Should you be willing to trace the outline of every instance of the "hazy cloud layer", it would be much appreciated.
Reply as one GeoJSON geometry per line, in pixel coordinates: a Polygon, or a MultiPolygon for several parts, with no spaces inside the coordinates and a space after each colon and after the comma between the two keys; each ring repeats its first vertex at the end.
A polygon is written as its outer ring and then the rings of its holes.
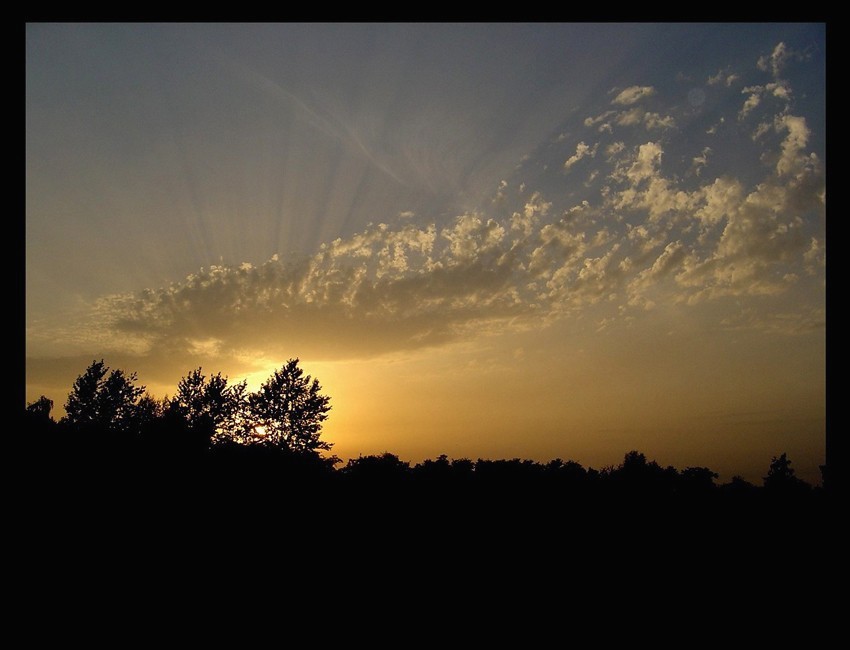
{"type": "MultiPolygon", "coordinates": [[[[660,304],[682,306],[729,297],[776,296],[804,280],[816,282],[823,277],[825,189],[823,163],[809,148],[812,133],[805,117],[794,113],[792,87],[780,74],[795,59],[781,44],[747,70],[722,70],[706,81],[706,88],[729,95],[728,121],[720,116],[709,130],[683,132],[691,106],[666,100],[652,87],[635,85],[615,92],[606,109],[595,115],[574,117],[570,136],[553,142],[559,162],[557,171],[541,164],[536,177],[534,156],[496,189],[493,206],[462,214],[446,227],[410,213],[325,244],[310,258],[212,266],[168,286],[101,298],[73,336],[139,354],[233,354],[246,349],[270,354],[306,346],[334,355],[366,355],[437,344],[477,332],[533,327],[578,313],[594,305],[605,307],[597,316],[605,326],[660,304]],[[747,178],[724,165],[724,159],[742,140],[752,143],[754,162],[747,178]]],[[[819,315],[806,306],[802,313],[757,314],[720,320],[717,326],[777,328],[777,322],[818,322],[819,315]]],[[[72,336],[31,324],[29,337],[72,336]]]]}

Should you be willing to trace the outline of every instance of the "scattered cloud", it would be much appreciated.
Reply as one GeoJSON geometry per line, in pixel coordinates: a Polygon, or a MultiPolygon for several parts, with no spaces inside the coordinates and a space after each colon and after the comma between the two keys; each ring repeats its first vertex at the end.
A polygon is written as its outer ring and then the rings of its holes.
{"type": "Polygon", "coordinates": [[[705,147],[702,151],[700,155],[692,158],[692,169],[697,176],[701,175],[701,171],[708,163],[708,157],[712,151],[710,147],[705,147]]]}
{"type": "Polygon", "coordinates": [[[775,127],[778,132],[787,132],[787,136],[783,141],[781,147],[782,152],[776,167],[777,175],[782,176],[801,173],[809,166],[819,164],[816,154],[806,154],[805,149],[808,143],[810,132],[803,117],[788,115],[778,116],[775,122],[775,127]]]}
{"type": "Polygon", "coordinates": [[[598,145],[594,145],[592,148],[582,141],[577,145],[575,154],[565,161],[564,166],[565,170],[569,171],[571,167],[586,156],[595,157],[598,145]]]}
{"type": "MultiPolygon", "coordinates": [[[[569,137],[550,141],[568,173],[581,163],[583,175],[557,173],[557,185],[539,185],[525,178],[501,179],[486,210],[462,212],[449,223],[409,211],[397,212],[397,217],[323,244],[313,255],[297,259],[272,258],[261,264],[212,265],[169,285],[130,294],[106,296],[97,301],[75,328],[51,329],[32,322],[27,338],[78,338],[136,353],[189,357],[212,353],[244,356],[246,348],[264,351],[310,347],[316,355],[369,355],[441,344],[474,332],[526,328],[600,307],[596,320],[607,329],[657,305],[693,305],[727,297],[779,295],[809,278],[822,277],[825,262],[824,235],[817,223],[826,206],[823,164],[810,149],[811,129],[805,118],[790,112],[791,86],[777,77],[792,54],[780,45],[758,65],[776,77],[771,83],[744,86],[739,118],[759,120],[750,145],[765,153],[753,179],[732,171],[715,176],[709,172],[724,169],[717,126],[725,124],[722,117],[706,132],[715,134],[711,147],[700,144],[684,155],[683,147],[693,147],[673,130],[681,113],[648,112],[638,102],[658,95],[654,87],[636,85],[618,91],[611,103],[625,109],[605,111],[583,123],[603,135],[568,147],[569,137]],[[677,145],[676,160],[666,159],[677,145]]],[[[774,331],[800,331],[819,320],[811,315],[783,317],[766,326],[755,318],[727,317],[725,327],[763,326],[774,331]]],[[[721,93],[740,77],[723,69],[707,81],[721,93]]],[[[732,120],[729,129],[751,129],[732,120]]],[[[727,93],[740,102],[737,90],[727,93]]]]}
{"type": "Polygon", "coordinates": [[[595,117],[589,117],[584,120],[584,125],[589,128],[603,122],[613,115],[616,115],[616,111],[611,111],[609,110],[595,117]]]}
{"type": "Polygon", "coordinates": [[[655,89],[650,86],[632,86],[620,91],[611,103],[614,104],[628,106],[636,103],[647,97],[649,97],[655,94],[655,89]]]}
{"type": "MultiPolygon", "coordinates": [[[[739,120],[745,119],[752,111],[758,107],[761,101],[761,96],[759,92],[752,92],[745,101],[739,112],[739,120]]],[[[741,92],[747,92],[747,88],[745,90],[741,92]]]]}
{"type": "Polygon", "coordinates": [[[585,127],[592,127],[596,126],[599,133],[613,133],[615,126],[624,127],[643,126],[648,130],[675,128],[676,124],[675,118],[670,115],[662,115],[657,112],[651,112],[639,106],[635,106],[629,109],[621,111],[606,111],[595,117],[589,117],[584,120],[585,127]]]}
{"type": "Polygon", "coordinates": [[[708,85],[722,85],[727,87],[731,87],[735,83],[741,79],[740,75],[736,73],[732,73],[727,70],[719,70],[716,75],[710,76],[707,80],[708,85]]]}
{"type": "Polygon", "coordinates": [[[791,57],[797,55],[788,48],[784,42],[780,42],[775,47],[771,54],[760,58],[757,65],[760,70],[766,71],[770,71],[774,77],[778,77],[784,66],[791,57]]]}

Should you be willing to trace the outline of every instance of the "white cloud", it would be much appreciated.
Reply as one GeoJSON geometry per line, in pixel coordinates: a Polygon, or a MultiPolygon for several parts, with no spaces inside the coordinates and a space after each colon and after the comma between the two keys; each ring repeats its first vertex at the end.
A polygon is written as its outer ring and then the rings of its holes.
{"type": "Polygon", "coordinates": [[[632,86],[623,90],[612,100],[611,104],[624,105],[631,105],[636,103],[647,97],[651,96],[655,94],[655,89],[650,86],[632,86]]]}
{"type": "Polygon", "coordinates": [[[742,120],[748,116],[761,102],[761,97],[759,93],[752,93],[745,101],[738,115],[739,119],[742,120]]]}
{"type": "Polygon", "coordinates": [[[639,146],[633,162],[625,172],[626,177],[635,185],[639,183],[643,180],[648,179],[655,175],[656,171],[660,165],[663,152],[661,145],[656,142],[648,142],[639,146]]]}
{"type": "Polygon", "coordinates": [[[584,122],[587,127],[598,125],[597,131],[601,133],[613,133],[613,124],[625,127],[643,125],[649,130],[674,128],[676,124],[674,116],[668,115],[662,115],[656,112],[650,112],[641,107],[636,106],[620,112],[608,111],[594,118],[587,118],[584,122]]]}
{"type": "Polygon", "coordinates": [[[637,246],[637,254],[636,258],[628,258],[627,264],[631,269],[631,266],[644,260],[646,255],[653,250],[666,243],[669,234],[666,229],[660,228],[656,225],[648,222],[634,226],[628,224],[627,239],[637,246]]]}
{"type": "MultiPolygon", "coordinates": [[[[584,125],[589,128],[598,124],[604,122],[610,117],[616,114],[616,111],[609,110],[595,117],[589,117],[584,120],[584,125]]],[[[599,128],[600,132],[607,125],[603,123],[599,128]]]]}
{"type": "Polygon", "coordinates": [[[484,220],[476,215],[467,214],[457,218],[454,227],[443,229],[441,233],[442,237],[449,241],[451,255],[448,259],[450,264],[456,264],[475,259],[498,248],[505,234],[505,229],[495,221],[491,219],[484,220]]]}
{"type": "Polygon", "coordinates": [[[614,157],[620,153],[625,150],[626,146],[624,142],[619,141],[608,145],[605,149],[605,153],[608,158],[608,162],[611,162],[614,157]]]}
{"type": "Polygon", "coordinates": [[[639,124],[643,121],[646,113],[645,110],[639,107],[635,107],[629,110],[619,113],[616,117],[616,123],[620,126],[631,126],[639,124]]]}
{"type": "Polygon", "coordinates": [[[694,217],[700,221],[705,230],[733,217],[743,199],[744,193],[742,185],[735,179],[724,177],[716,179],[711,185],[703,186],[700,191],[701,197],[701,205],[694,212],[694,217]]]}
{"type": "Polygon", "coordinates": [[[598,148],[598,144],[591,147],[582,141],[577,145],[575,154],[565,161],[564,166],[565,170],[569,171],[571,167],[583,158],[587,156],[594,157],[598,148]]]}
{"type": "Polygon", "coordinates": [[[675,127],[675,119],[671,116],[662,116],[657,113],[651,113],[647,112],[644,116],[644,122],[646,125],[647,129],[667,129],[675,127]]]}
{"type": "Polygon", "coordinates": [[[758,61],[758,68],[764,71],[770,71],[774,77],[778,77],[782,69],[790,57],[792,53],[787,47],[784,42],[779,42],[770,55],[761,57],[758,61]]]}
{"type": "Polygon", "coordinates": [[[785,82],[769,83],[765,87],[765,91],[770,92],[774,96],[787,101],[791,99],[791,91],[789,86],[785,82]]]}
{"type": "Polygon", "coordinates": [[[740,75],[736,73],[730,73],[724,70],[719,70],[716,75],[710,76],[707,80],[708,85],[724,85],[729,87],[740,79],[740,75]]]}
{"type": "Polygon", "coordinates": [[[781,176],[797,173],[812,163],[812,158],[804,153],[810,134],[805,118],[791,115],[784,115],[776,119],[775,127],[778,132],[787,131],[787,135],[783,141],[781,147],[782,152],[776,167],[777,174],[781,176]]]}
{"type": "Polygon", "coordinates": [[[756,128],[753,132],[751,137],[755,141],[761,138],[774,127],[770,122],[761,122],[756,128]]]}
{"type": "Polygon", "coordinates": [[[552,204],[544,200],[539,192],[534,192],[526,203],[522,212],[514,212],[510,219],[510,229],[517,237],[513,242],[513,247],[520,245],[526,241],[532,234],[539,220],[548,214],[552,204]]]}
{"type": "Polygon", "coordinates": [[[654,307],[656,303],[649,296],[651,290],[657,287],[667,277],[679,270],[687,255],[685,246],[679,241],[668,243],[663,251],[654,261],[651,266],[643,269],[632,279],[628,286],[629,304],[647,309],[654,307]]]}
{"type": "Polygon", "coordinates": [[[708,157],[712,152],[711,148],[705,147],[699,156],[694,157],[692,160],[692,168],[697,176],[699,176],[703,167],[705,167],[708,163],[708,157]]]}

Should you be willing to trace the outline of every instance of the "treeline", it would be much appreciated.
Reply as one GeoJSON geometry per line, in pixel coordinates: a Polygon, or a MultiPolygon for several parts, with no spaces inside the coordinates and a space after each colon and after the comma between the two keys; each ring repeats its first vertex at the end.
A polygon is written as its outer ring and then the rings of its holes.
{"type": "Polygon", "coordinates": [[[737,477],[718,485],[718,474],[706,467],[664,468],[638,451],[629,451],[619,465],[595,469],[558,458],[546,463],[519,459],[488,460],[450,459],[444,455],[413,465],[388,452],[351,459],[345,464],[329,453],[333,445],[321,439],[321,430],[331,408],[318,380],[304,374],[298,359],[290,359],[252,394],[243,382],[231,383],[219,373],[208,377],[198,367],[179,381],[174,396],[156,400],[137,384],[137,374],[111,369],[102,361],[95,361],[75,380],[64,406],[65,415],[57,421],[52,418],[53,401],[44,396],[26,406],[23,442],[29,463],[46,480],[60,480],[68,487],[90,486],[93,493],[104,486],[103,477],[111,477],[109,485],[149,494],[194,485],[216,490],[224,498],[252,491],[255,495],[295,482],[345,487],[345,494],[376,499],[446,494],[503,501],[521,494],[535,494],[538,501],[566,497],[574,502],[599,500],[706,503],[714,501],[752,503],[762,500],[812,500],[821,490],[796,477],[790,459],[783,453],[771,459],[760,486],[737,477]]]}
{"type": "Polygon", "coordinates": [[[186,584],[204,590],[236,582],[215,604],[240,602],[245,577],[258,581],[261,599],[269,591],[333,594],[341,585],[352,587],[366,600],[379,592],[394,598],[400,585],[414,585],[436,603],[449,596],[468,600],[473,593],[502,597],[510,591],[519,600],[542,594],[562,609],[561,592],[603,604],[616,592],[628,600],[654,598],[661,583],[670,597],[690,602],[709,588],[737,596],[752,587],[806,576],[825,573],[831,510],[830,494],[799,479],[785,453],[772,458],[759,485],[737,477],[723,484],[709,467],[664,467],[637,451],[628,451],[619,465],[594,469],[569,460],[477,459],[439,457],[412,464],[389,452],[340,461],[319,434],[331,407],[318,382],[304,374],[296,358],[283,365],[254,393],[218,374],[206,377],[198,367],[180,381],[174,396],[154,400],[134,376],[94,361],[73,384],[61,419],[52,418],[53,402],[46,396],[26,405],[23,428],[11,432],[19,447],[3,456],[12,479],[7,496],[13,510],[12,536],[30,562],[19,563],[40,595],[64,593],[67,601],[91,607],[85,589],[101,581],[98,593],[124,608],[118,593],[147,584],[152,604],[173,597],[186,607],[186,584]]]}

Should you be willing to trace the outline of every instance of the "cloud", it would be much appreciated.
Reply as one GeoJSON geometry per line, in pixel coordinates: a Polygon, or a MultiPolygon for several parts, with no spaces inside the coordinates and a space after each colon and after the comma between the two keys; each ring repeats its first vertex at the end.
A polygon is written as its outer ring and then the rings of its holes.
{"type": "MultiPolygon", "coordinates": [[[[630,149],[616,146],[607,177],[612,190],[595,203],[584,201],[558,213],[539,191],[504,219],[466,212],[444,227],[405,221],[395,226],[380,223],[354,235],[324,244],[313,256],[298,260],[269,259],[265,264],[213,265],[166,287],[99,299],[89,317],[89,340],[146,354],[170,355],[187,359],[210,354],[235,355],[252,348],[266,355],[306,349],[314,356],[368,355],[441,344],[483,329],[490,331],[524,327],[565,317],[592,306],[610,304],[620,309],[648,309],[660,303],[691,304],[731,295],[776,295],[796,283],[801,276],[822,273],[822,238],[809,236],[798,209],[818,209],[823,191],[821,171],[807,152],[808,132],[805,120],[786,115],[774,125],[783,135],[775,167],[751,190],[734,177],[716,177],[686,189],[681,178],[663,173],[664,146],[653,140],[630,149]]],[[[591,158],[592,147],[578,146],[575,156],[591,158]]],[[[709,152],[705,148],[695,161],[704,160],[709,152]]]]}
{"type": "Polygon", "coordinates": [[[810,134],[805,118],[791,115],[786,115],[776,118],[775,127],[778,132],[786,131],[787,135],[781,146],[782,152],[776,166],[778,176],[784,176],[803,172],[810,165],[817,165],[817,157],[813,154],[808,156],[805,152],[810,134]]]}
{"type": "Polygon", "coordinates": [[[699,176],[703,167],[705,167],[708,163],[708,156],[712,151],[710,147],[705,147],[700,155],[692,158],[692,168],[695,174],[699,176]]]}
{"type": "Polygon", "coordinates": [[[729,87],[741,78],[739,74],[735,73],[731,73],[725,70],[720,70],[716,75],[710,76],[707,80],[708,85],[724,85],[729,87]]]}
{"type": "Polygon", "coordinates": [[[775,47],[771,54],[760,58],[757,65],[760,70],[766,71],[770,71],[774,77],[778,77],[782,69],[791,57],[792,53],[784,42],[779,42],[775,47]]]}
{"type": "MultiPolygon", "coordinates": [[[[664,305],[694,305],[729,297],[774,296],[823,277],[825,188],[823,162],[810,150],[811,124],[788,108],[793,92],[788,81],[778,80],[744,88],[743,118],[762,108],[778,107],[777,111],[759,111],[756,142],[739,134],[751,126],[720,121],[709,146],[673,128],[683,112],[648,112],[637,103],[648,97],[663,105],[653,86],[632,86],[618,92],[612,103],[626,108],[586,118],[583,124],[604,134],[571,146],[569,137],[550,141],[552,159],[532,157],[516,176],[503,177],[483,209],[460,212],[448,223],[443,215],[425,215],[420,211],[395,211],[389,220],[326,242],[308,257],[208,266],[171,284],[134,293],[104,296],[66,324],[28,323],[28,345],[71,344],[74,350],[95,348],[193,362],[207,354],[239,358],[310,353],[314,357],[368,356],[441,344],[478,333],[533,327],[595,309],[594,320],[609,328],[643,310],[664,305]],[[757,152],[745,170],[725,166],[724,141],[740,157],[743,143],[757,152]],[[520,176],[536,166],[560,171],[545,178],[520,176]],[[606,133],[620,127],[616,139],[606,133]]],[[[763,65],[780,72],[788,55],[776,51],[763,65]]],[[[722,94],[734,76],[727,72],[708,81],[722,94]]],[[[736,89],[725,92],[737,107],[741,96],[736,89]]],[[[757,319],[729,320],[737,327],[757,319]]]]}
{"type": "Polygon", "coordinates": [[[720,129],[725,123],[725,118],[721,117],[719,121],[711,126],[706,130],[706,134],[713,135],[717,134],[720,129]]]}
{"type": "Polygon", "coordinates": [[[786,106],[793,96],[788,83],[780,81],[771,83],[764,85],[750,86],[743,88],[741,92],[749,95],[739,112],[739,119],[743,120],[760,105],[764,97],[771,97],[780,99],[786,106]]]}
{"type": "Polygon", "coordinates": [[[564,165],[564,169],[568,171],[574,165],[583,158],[587,156],[595,157],[598,145],[594,145],[592,148],[582,141],[577,145],[575,154],[565,161],[564,165]]]}
{"type": "Polygon", "coordinates": [[[753,330],[787,336],[791,336],[824,329],[826,325],[825,311],[821,308],[812,308],[796,312],[778,311],[764,312],[751,308],[745,308],[738,313],[722,319],[720,324],[727,330],[753,330]]]}
{"type": "Polygon", "coordinates": [[[650,86],[632,86],[620,91],[611,103],[619,105],[631,105],[636,103],[647,97],[649,97],[655,94],[655,89],[650,86]]]}
{"type": "Polygon", "coordinates": [[[668,243],[661,254],[657,257],[650,267],[645,268],[636,275],[630,283],[628,288],[629,298],[629,304],[643,307],[645,309],[654,307],[655,303],[646,297],[646,293],[652,288],[656,287],[665,277],[680,269],[688,253],[682,242],[678,241],[668,243]]]}
{"type": "Polygon", "coordinates": [[[590,127],[598,125],[597,131],[601,133],[613,133],[613,125],[624,127],[638,126],[643,125],[647,130],[675,128],[676,124],[675,118],[670,115],[662,115],[656,112],[650,112],[641,107],[636,106],[626,110],[618,112],[614,111],[607,111],[595,117],[589,117],[584,120],[585,126],[590,127]]]}
{"type": "Polygon", "coordinates": [[[775,81],[764,84],[746,86],[740,91],[748,96],[739,112],[739,120],[743,120],[759,106],[764,98],[771,97],[780,100],[786,107],[792,98],[792,91],[790,83],[786,80],[779,77],[788,60],[792,58],[803,59],[803,56],[790,50],[784,43],[779,42],[769,56],[764,56],[759,59],[757,66],[761,71],[770,71],[775,81]]]}
{"type": "Polygon", "coordinates": [[[612,162],[612,159],[624,150],[626,147],[624,143],[620,141],[612,143],[605,148],[605,153],[608,158],[608,162],[612,162]]]}
{"type": "MultiPolygon", "coordinates": [[[[595,117],[589,117],[584,120],[584,125],[589,128],[598,124],[602,123],[606,120],[611,116],[616,115],[616,111],[609,110],[595,117]]],[[[600,131],[602,131],[604,127],[609,126],[606,124],[602,124],[599,128],[600,131]]]]}
{"type": "MultiPolygon", "coordinates": [[[[756,108],[757,108],[761,101],[761,97],[760,92],[752,92],[745,101],[739,112],[739,120],[743,120],[756,108]]],[[[742,92],[746,92],[746,89],[742,92]]]]}

